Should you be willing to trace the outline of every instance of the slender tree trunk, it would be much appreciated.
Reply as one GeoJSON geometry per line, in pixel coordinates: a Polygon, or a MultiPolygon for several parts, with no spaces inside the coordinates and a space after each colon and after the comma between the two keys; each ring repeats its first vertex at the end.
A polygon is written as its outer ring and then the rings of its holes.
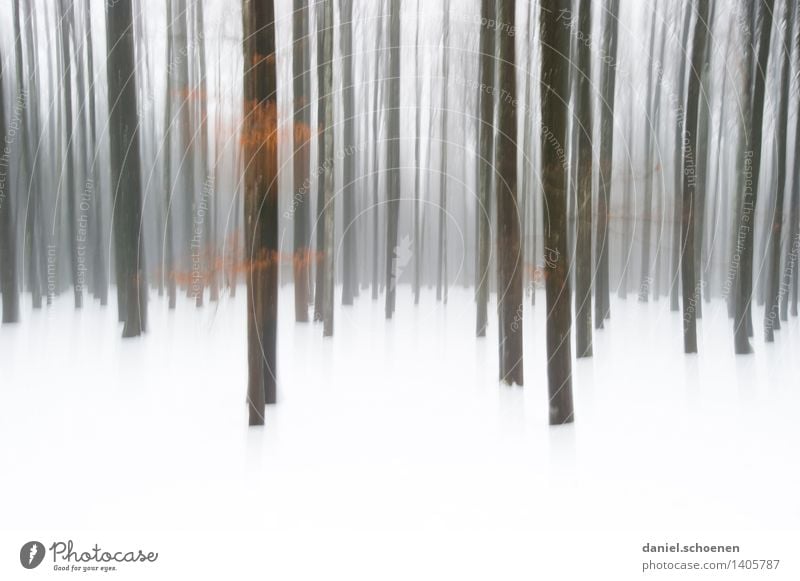
{"type": "MultiPolygon", "coordinates": [[[[789,219],[790,231],[786,253],[783,280],[783,289],[791,288],[791,292],[783,292],[781,299],[781,317],[783,321],[788,318],[789,304],[791,293],[791,316],[798,316],[798,275],[800,255],[800,163],[795,162],[793,172],[789,219]]],[[[800,55],[800,7],[794,17],[793,37],[795,45],[795,53],[800,55]]],[[[796,111],[794,156],[800,155],[800,107],[796,111]]]]}
{"type": "Polygon", "coordinates": [[[441,167],[439,175],[439,204],[438,213],[439,221],[438,260],[436,296],[437,300],[446,300],[447,290],[446,262],[447,254],[447,188],[448,126],[448,94],[449,60],[448,50],[449,38],[449,0],[445,0],[443,4],[442,62],[442,83],[440,119],[440,163],[441,167]]]}
{"type": "Polygon", "coordinates": [[[77,215],[78,193],[75,184],[75,168],[74,149],[75,135],[73,129],[72,90],[72,61],[73,31],[73,0],[58,0],[59,12],[59,35],[62,57],[61,84],[63,92],[64,119],[66,138],[66,147],[62,179],[61,198],[67,205],[67,219],[69,224],[71,281],[74,289],[74,303],[76,308],[81,308],[83,300],[83,289],[79,280],[78,233],[77,215]]]}
{"type": "MultiPolygon", "coordinates": [[[[477,210],[479,215],[478,244],[478,272],[476,334],[479,338],[485,336],[488,320],[489,270],[490,242],[490,210],[494,167],[493,132],[494,94],[481,90],[479,94],[480,112],[480,157],[478,161],[479,173],[479,206],[477,210]]],[[[481,86],[490,86],[494,83],[495,73],[495,33],[487,24],[482,24],[480,31],[480,72],[481,86]]],[[[481,0],[481,23],[495,22],[496,0],[481,0]]]]}
{"type": "Polygon", "coordinates": [[[102,306],[107,305],[108,295],[108,275],[105,254],[105,243],[103,223],[103,197],[97,186],[99,179],[98,159],[99,155],[96,124],[96,103],[95,96],[96,86],[93,55],[93,41],[91,19],[91,0],[85,0],[84,5],[86,57],[87,61],[88,80],[87,93],[88,109],[87,113],[89,122],[88,135],[88,150],[91,162],[88,171],[87,183],[91,181],[91,189],[94,194],[93,203],[93,227],[94,233],[93,256],[93,268],[95,292],[102,306]]]}
{"type": "Polygon", "coordinates": [[[571,423],[574,419],[571,379],[571,324],[572,320],[567,245],[567,165],[561,144],[566,142],[568,127],[570,30],[558,21],[558,0],[545,0],[541,5],[540,29],[542,57],[542,122],[552,135],[543,132],[541,138],[542,168],[545,202],[549,212],[549,220],[545,227],[545,274],[547,313],[547,363],[550,424],[571,423]]]}
{"type": "Polygon", "coordinates": [[[327,63],[331,55],[325,53],[325,3],[320,1],[317,5],[317,76],[318,94],[317,99],[318,139],[317,148],[318,158],[317,203],[315,228],[316,232],[315,283],[314,310],[313,319],[316,323],[323,321],[324,284],[325,228],[324,214],[325,200],[325,177],[324,168],[326,164],[326,153],[324,136],[327,123],[325,109],[325,75],[327,63]]]}
{"type": "Polygon", "coordinates": [[[699,96],[707,29],[708,3],[698,0],[694,0],[692,9],[697,13],[691,50],[691,67],[689,74],[682,145],[683,153],[683,177],[681,237],[681,268],[684,353],[697,353],[697,332],[696,327],[697,305],[700,295],[696,282],[695,254],[694,250],[697,183],[698,134],[697,136],[698,120],[699,96]]]}
{"type": "MultiPolygon", "coordinates": [[[[592,356],[592,268],[591,264],[592,250],[591,238],[592,232],[592,165],[593,149],[592,134],[594,121],[592,115],[591,60],[591,49],[589,43],[579,41],[577,59],[577,117],[578,133],[577,150],[578,160],[576,240],[575,302],[576,316],[576,354],[578,358],[592,356]]],[[[591,38],[592,25],[590,0],[581,0],[579,7],[579,31],[584,39],[591,38]]]]}
{"type": "Polygon", "coordinates": [[[395,311],[396,295],[396,269],[400,187],[400,148],[399,144],[400,122],[400,26],[400,0],[390,0],[390,36],[388,108],[389,121],[388,136],[388,181],[386,271],[386,291],[385,314],[387,319],[391,319],[395,311]]]}
{"type": "MultiPolygon", "coordinates": [[[[674,146],[675,160],[673,206],[672,262],[670,296],[670,310],[679,311],[680,258],[683,249],[681,241],[682,206],[681,202],[682,180],[682,150],[685,109],[686,82],[685,82],[688,57],[680,59],[680,63],[677,84],[680,103],[679,108],[676,112],[675,141],[674,146]]],[[[681,57],[688,51],[688,42],[691,24],[692,6],[691,0],[687,0],[684,12],[684,17],[682,29],[682,40],[680,45],[681,57]]]]}
{"type": "MultiPolygon", "coordinates": [[[[653,154],[654,136],[653,138],[654,128],[657,129],[659,92],[660,86],[656,89],[657,96],[653,97],[653,74],[654,68],[659,68],[663,66],[660,60],[653,62],[655,58],[656,16],[658,9],[658,2],[652,6],[652,13],[650,27],[650,38],[648,56],[651,60],[647,75],[646,104],[647,118],[645,122],[645,158],[643,226],[642,235],[641,275],[638,299],[642,302],[648,302],[652,278],[650,270],[651,261],[650,254],[653,216],[653,184],[655,177],[653,154]]],[[[662,47],[665,36],[662,34],[662,47]]]]}
{"type": "Polygon", "coordinates": [[[603,328],[605,319],[610,317],[608,242],[609,202],[612,189],[612,172],[614,125],[614,100],[616,81],[616,65],[619,0],[606,0],[605,6],[603,47],[605,56],[601,90],[602,94],[602,101],[600,125],[599,184],[595,254],[597,261],[595,280],[595,329],[603,328]]]}
{"type": "MultiPolygon", "coordinates": [[[[323,336],[329,337],[333,335],[335,269],[334,264],[334,233],[335,223],[334,208],[334,168],[332,159],[326,161],[324,173],[324,211],[325,233],[324,256],[324,287],[322,303],[323,322],[324,326],[323,336]]],[[[324,74],[325,116],[325,152],[333,152],[334,144],[334,131],[335,121],[333,105],[333,0],[324,0],[324,8],[325,12],[324,21],[324,36],[325,70],[324,74]]]]}
{"type": "Polygon", "coordinates": [[[423,26],[423,22],[420,17],[420,0],[417,0],[416,9],[417,14],[415,19],[416,27],[415,54],[414,58],[416,78],[414,82],[416,102],[415,118],[415,159],[414,212],[413,222],[414,234],[414,304],[418,306],[420,297],[420,289],[421,267],[422,263],[420,221],[421,185],[422,172],[420,166],[422,103],[422,74],[419,55],[420,37],[420,30],[423,26]]]}
{"type": "Polygon", "coordinates": [[[174,193],[172,150],[172,128],[175,121],[175,101],[178,90],[177,65],[175,61],[175,40],[173,34],[173,21],[181,16],[176,15],[173,9],[173,0],[167,0],[167,76],[165,100],[164,132],[162,145],[163,151],[163,166],[164,212],[164,254],[162,261],[168,297],[168,305],[170,309],[175,309],[177,296],[176,285],[175,242],[172,212],[174,193]]]}
{"type": "Polygon", "coordinates": [[[353,0],[340,0],[340,47],[342,55],[343,84],[342,99],[344,120],[343,127],[343,179],[342,192],[343,224],[342,243],[343,247],[342,260],[343,274],[342,305],[352,305],[357,291],[355,217],[355,156],[353,150],[355,143],[355,105],[353,81],[353,0]]]}
{"type": "MultiPolygon", "coordinates": [[[[783,210],[786,180],[788,107],[791,64],[791,36],[794,11],[787,0],[783,2],[781,22],[782,34],[778,53],[781,58],[780,97],[777,126],[777,179],[775,203],[772,219],[768,220],[770,241],[768,258],[769,262],[764,326],[766,342],[774,342],[774,330],[780,328],[779,312],[782,295],[786,292],[780,284],[781,245],[784,219],[783,210]]],[[[800,152],[795,151],[796,158],[800,152]]]]}
{"type": "Polygon", "coordinates": [[[294,222],[294,252],[293,261],[295,316],[296,322],[308,322],[308,281],[309,273],[308,204],[310,184],[310,99],[308,94],[309,40],[308,14],[304,0],[294,0],[293,24],[294,46],[293,61],[294,89],[294,198],[291,205],[294,222]]]}
{"type": "MultiPolygon", "coordinates": [[[[16,261],[16,230],[14,222],[14,198],[10,185],[9,174],[10,156],[7,151],[0,154],[0,172],[4,175],[0,182],[0,289],[2,293],[2,323],[14,323],[19,322],[19,294],[16,261]]],[[[5,106],[5,92],[0,85],[0,135],[5,137],[7,133],[5,106]]]]}

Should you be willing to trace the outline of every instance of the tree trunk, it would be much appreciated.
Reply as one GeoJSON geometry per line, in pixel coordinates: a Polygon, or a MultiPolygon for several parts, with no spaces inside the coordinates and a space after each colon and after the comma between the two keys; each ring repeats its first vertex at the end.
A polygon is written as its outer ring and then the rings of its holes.
{"type": "Polygon", "coordinates": [[[694,248],[695,242],[696,196],[698,187],[697,160],[700,154],[697,148],[698,142],[698,118],[699,96],[707,30],[708,5],[705,1],[695,0],[693,4],[696,17],[691,52],[691,67],[689,74],[682,145],[683,155],[683,173],[681,237],[681,269],[684,353],[697,353],[697,333],[696,328],[697,306],[700,295],[696,282],[695,253],[694,248]]]}
{"type": "Polygon", "coordinates": [[[277,228],[278,195],[277,178],[278,163],[277,96],[274,7],[273,0],[244,0],[243,9],[244,56],[244,116],[242,132],[245,151],[245,214],[248,297],[248,350],[249,372],[248,395],[250,425],[264,425],[264,404],[276,403],[276,368],[278,267],[277,228]]]}
{"type": "Polygon", "coordinates": [[[549,211],[549,221],[545,228],[545,274],[547,313],[547,362],[550,423],[555,425],[574,421],[571,379],[571,294],[569,280],[569,264],[567,252],[567,165],[562,144],[566,142],[568,127],[570,30],[558,21],[558,0],[547,0],[541,4],[540,30],[542,57],[542,123],[549,131],[542,132],[541,141],[542,169],[545,203],[549,211]]]}
{"type": "MultiPolygon", "coordinates": [[[[757,206],[759,176],[760,174],[763,124],[764,97],[766,86],[766,76],[771,34],[774,0],[765,0],[757,8],[757,21],[751,18],[749,22],[754,23],[752,29],[757,31],[757,59],[751,68],[755,76],[752,93],[752,108],[749,121],[750,129],[746,134],[742,159],[742,166],[744,189],[742,196],[740,225],[741,239],[741,261],[737,282],[737,295],[734,334],[735,353],[744,354],[752,352],[748,337],[752,335],[752,314],[751,316],[754,230],[754,210],[757,206]]],[[[748,9],[750,14],[756,9],[749,5],[748,9]]],[[[745,86],[745,91],[749,90],[749,86],[745,86]]]]}
{"type": "MultiPolygon", "coordinates": [[[[575,279],[576,291],[575,298],[576,320],[576,354],[578,358],[592,356],[592,268],[591,264],[592,250],[591,238],[592,232],[592,159],[593,155],[592,134],[593,128],[591,74],[591,49],[588,43],[578,41],[577,61],[577,111],[578,139],[577,144],[578,166],[576,222],[576,264],[575,279]]],[[[581,0],[579,7],[579,33],[586,39],[591,38],[591,0],[581,0]]]]}
{"type": "Polygon", "coordinates": [[[342,305],[352,305],[357,291],[355,217],[355,156],[353,150],[355,143],[355,106],[353,80],[353,0],[340,0],[340,47],[342,59],[342,78],[343,132],[342,174],[343,178],[342,191],[343,225],[342,240],[342,305]]]}
{"type": "MultiPolygon", "coordinates": [[[[500,362],[500,380],[509,385],[523,385],[523,297],[522,270],[524,266],[523,248],[520,241],[521,221],[517,192],[517,143],[516,62],[514,36],[503,32],[500,36],[498,62],[499,69],[498,90],[501,98],[497,140],[497,173],[502,176],[497,185],[496,237],[498,277],[498,319],[500,362]]],[[[511,30],[515,29],[515,0],[500,0],[498,4],[497,21],[507,24],[511,30]]]]}
{"type": "MultiPolygon", "coordinates": [[[[478,243],[478,273],[477,300],[476,334],[479,338],[485,336],[488,320],[489,272],[490,240],[490,203],[492,188],[494,167],[493,132],[494,94],[479,89],[480,117],[480,157],[478,161],[479,171],[479,205],[477,210],[479,214],[478,243]]],[[[495,74],[495,32],[486,24],[482,24],[480,31],[480,78],[482,87],[493,85],[495,74]]],[[[496,0],[481,0],[481,23],[495,22],[496,0]]]]}
{"type": "MultiPolygon", "coordinates": [[[[774,342],[774,330],[780,328],[779,310],[782,296],[786,292],[780,285],[781,247],[784,217],[783,209],[786,180],[788,108],[791,62],[791,36],[794,11],[788,0],[783,2],[783,10],[781,27],[783,31],[778,53],[781,57],[780,97],[777,126],[777,177],[775,205],[772,217],[766,224],[770,225],[769,261],[764,328],[766,342],[774,342]]],[[[795,151],[795,157],[800,152],[795,151]]]]}
{"type": "Polygon", "coordinates": [[[390,0],[390,34],[388,112],[389,117],[388,138],[388,160],[387,223],[386,272],[386,290],[385,315],[387,319],[391,319],[395,310],[396,294],[396,270],[400,185],[400,148],[399,144],[400,122],[400,25],[400,0],[390,0]]]}
{"type": "Polygon", "coordinates": [[[293,262],[295,317],[296,322],[308,322],[308,280],[310,263],[308,237],[308,202],[310,186],[310,99],[308,93],[309,84],[307,79],[310,66],[309,57],[309,37],[308,16],[304,0],[294,0],[293,24],[294,46],[293,58],[294,124],[294,196],[291,206],[293,212],[294,232],[293,237],[294,249],[293,262]]]}
{"type": "MultiPolygon", "coordinates": [[[[324,221],[325,225],[324,262],[324,286],[322,302],[323,327],[323,336],[329,337],[333,335],[335,269],[334,264],[334,238],[335,218],[334,211],[335,207],[334,198],[334,164],[332,159],[326,160],[324,172],[324,221]]],[[[324,0],[325,15],[324,20],[324,39],[325,67],[323,91],[325,103],[325,152],[333,152],[335,119],[333,105],[333,83],[332,79],[333,71],[333,0],[324,0]]]]}
{"type": "Polygon", "coordinates": [[[117,279],[118,295],[124,303],[124,320],[123,337],[136,337],[146,330],[147,312],[147,287],[145,275],[142,233],[142,218],[141,180],[137,98],[135,79],[135,63],[131,0],[120,0],[107,6],[107,45],[109,49],[107,60],[108,96],[109,102],[109,133],[111,160],[112,187],[116,200],[113,219],[115,249],[118,275],[117,279]]]}
{"type": "Polygon", "coordinates": [[[595,252],[597,262],[595,280],[595,329],[603,328],[604,322],[610,315],[608,244],[609,201],[612,189],[612,176],[614,121],[614,104],[616,80],[616,65],[619,0],[606,0],[603,34],[604,66],[601,85],[602,99],[600,130],[599,188],[595,252]]]}

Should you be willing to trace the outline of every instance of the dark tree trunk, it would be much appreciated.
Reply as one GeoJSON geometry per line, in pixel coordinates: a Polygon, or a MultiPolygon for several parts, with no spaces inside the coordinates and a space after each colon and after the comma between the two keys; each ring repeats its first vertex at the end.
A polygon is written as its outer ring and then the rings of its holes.
{"type": "MultiPolygon", "coordinates": [[[[496,242],[497,246],[499,339],[500,355],[500,380],[509,385],[523,385],[523,295],[522,272],[524,265],[523,249],[520,238],[521,224],[517,192],[517,143],[516,64],[514,36],[509,34],[500,34],[498,64],[499,68],[498,89],[501,98],[497,140],[497,173],[502,177],[497,184],[496,242]]],[[[515,0],[500,0],[498,4],[497,21],[507,24],[513,31],[515,20],[515,0]]]]}
{"type": "MultiPolygon", "coordinates": [[[[745,151],[741,159],[744,185],[740,224],[740,228],[744,230],[741,245],[741,261],[737,283],[737,298],[735,323],[735,351],[738,355],[752,352],[748,337],[752,335],[752,314],[751,316],[754,230],[754,210],[757,206],[759,178],[760,174],[763,124],[764,98],[766,83],[767,63],[769,54],[774,0],[765,0],[757,8],[757,23],[751,18],[752,29],[757,31],[757,58],[752,69],[755,76],[752,93],[752,109],[749,122],[750,130],[745,138],[745,151]]],[[[752,5],[749,9],[751,13],[756,9],[752,5]]]]}
{"type": "Polygon", "coordinates": [[[567,165],[562,144],[566,142],[568,127],[570,30],[558,21],[558,0],[545,0],[541,6],[542,94],[542,122],[552,135],[543,132],[541,138],[542,168],[545,202],[549,211],[549,222],[545,230],[545,274],[547,313],[547,363],[550,424],[572,423],[574,415],[571,380],[571,324],[572,320],[567,245],[567,165]]]}
{"type": "MultiPolygon", "coordinates": [[[[0,181],[0,289],[2,293],[2,323],[14,323],[19,322],[19,293],[16,262],[16,255],[17,251],[14,206],[15,201],[10,186],[11,181],[8,177],[10,172],[10,154],[5,150],[0,156],[0,173],[2,177],[0,181]]],[[[5,92],[0,84],[0,134],[5,139],[7,135],[7,129],[5,107],[5,92]]]]}
{"type": "Polygon", "coordinates": [[[248,295],[248,351],[249,371],[248,396],[250,425],[264,425],[264,404],[276,403],[277,294],[278,290],[277,218],[278,204],[277,172],[278,168],[277,99],[274,5],[272,0],[244,0],[243,9],[244,53],[244,111],[243,140],[245,148],[245,222],[248,295]]]}
{"type": "Polygon", "coordinates": [[[696,281],[695,252],[694,248],[695,242],[696,196],[698,187],[697,160],[700,154],[697,148],[698,142],[698,119],[699,97],[707,31],[708,3],[698,0],[693,2],[696,19],[691,50],[691,67],[689,74],[682,145],[683,151],[683,176],[681,236],[681,268],[684,353],[697,353],[697,332],[696,328],[697,306],[700,294],[696,281]]]}
{"type": "MultiPolygon", "coordinates": [[[[593,128],[591,74],[591,49],[588,42],[578,42],[577,67],[577,113],[576,122],[578,127],[577,156],[578,171],[576,221],[576,265],[575,278],[576,292],[575,297],[576,319],[576,354],[578,358],[592,356],[592,268],[591,264],[592,250],[591,238],[592,232],[592,132],[593,128]]],[[[581,0],[579,8],[579,31],[583,38],[591,38],[591,0],[581,0]]]]}
{"type": "Polygon", "coordinates": [[[113,221],[117,274],[118,297],[123,303],[124,320],[123,337],[136,337],[146,330],[147,312],[147,286],[145,276],[142,231],[141,179],[134,49],[131,0],[119,0],[107,6],[107,67],[109,110],[109,130],[111,161],[112,189],[116,198],[113,221]]]}

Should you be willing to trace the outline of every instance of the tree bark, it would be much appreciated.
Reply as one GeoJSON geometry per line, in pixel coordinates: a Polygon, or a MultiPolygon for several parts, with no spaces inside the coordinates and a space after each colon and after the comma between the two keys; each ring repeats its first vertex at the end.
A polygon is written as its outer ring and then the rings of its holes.
{"type": "Polygon", "coordinates": [[[569,56],[570,30],[557,20],[559,12],[557,0],[545,0],[541,6],[540,30],[542,57],[542,124],[546,128],[541,137],[542,168],[545,202],[549,211],[549,222],[545,224],[545,274],[547,313],[547,363],[550,424],[562,424],[574,421],[571,376],[571,297],[567,248],[567,164],[563,145],[566,141],[568,128],[569,80],[569,56]]]}
{"type": "Polygon", "coordinates": [[[136,337],[146,330],[147,312],[147,287],[145,275],[142,233],[141,173],[135,74],[135,60],[131,0],[120,0],[107,6],[107,45],[109,49],[107,59],[108,96],[109,102],[109,134],[111,159],[112,187],[115,197],[113,223],[117,273],[118,296],[123,300],[124,320],[123,337],[136,337]]]}
{"type": "Polygon", "coordinates": [[[276,403],[276,370],[278,265],[277,230],[278,193],[277,175],[278,165],[277,96],[274,7],[273,0],[244,0],[243,9],[244,53],[244,117],[242,131],[245,150],[245,214],[248,297],[248,354],[249,370],[248,397],[250,425],[264,425],[264,404],[276,403]]]}
{"type": "MultiPolygon", "coordinates": [[[[592,112],[591,62],[592,58],[589,40],[578,40],[577,63],[577,113],[576,122],[578,126],[577,154],[578,174],[577,186],[576,237],[575,305],[576,313],[576,357],[592,357],[592,296],[591,292],[592,276],[592,205],[593,147],[592,134],[594,122],[592,112]]],[[[580,0],[578,29],[582,39],[591,39],[592,26],[590,0],[580,0]]]]}

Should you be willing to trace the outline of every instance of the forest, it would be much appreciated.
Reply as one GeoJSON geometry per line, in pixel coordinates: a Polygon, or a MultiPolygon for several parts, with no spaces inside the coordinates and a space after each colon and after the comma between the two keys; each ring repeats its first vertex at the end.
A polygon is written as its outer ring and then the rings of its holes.
{"type": "Polygon", "coordinates": [[[494,342],[497,389],[546,387],[549,425],[570,424],[582,415],[574,402],[578,361],[602,357],[594,345],[608,333],[622,346],[641,339],[634,327],[622,335],[614,322],[648,303],[651,315],[680,326],[665,348],[686,358],[715,358],[721,349],[746,359],[782,340],[797,346],[800,219],[800,8],[795,0],[441,0],[432,3],[419,0],[6,0],[0,7],[2,82],[0,88],[0,283],[3,327],[21,327],[47,308],[113,311],[119,332],[100,341],[143,342],[164,330],[151,322],[151,313],[213,309],[235,300],[247,334],[235,360],[246,369],[246,385],[233,386],[226,398],[246,398],[248,425],[269,424],[269,409],[296,386],[283,379],[285,338],[279,319],[309,329],[335,344],[340,326],[367,308],[371,334],[413,319],[415,332],[425,334],[426,318],[416,313],[445,312],[469,321],[470,337],[462,339],[463,359],[474,357],[474,344],[494,342]],[[727,330],[704,341],[704,333],[721,319],[727,330]],[[524,342],[533,342],[543,355],[532,362],[524,342]]]}

